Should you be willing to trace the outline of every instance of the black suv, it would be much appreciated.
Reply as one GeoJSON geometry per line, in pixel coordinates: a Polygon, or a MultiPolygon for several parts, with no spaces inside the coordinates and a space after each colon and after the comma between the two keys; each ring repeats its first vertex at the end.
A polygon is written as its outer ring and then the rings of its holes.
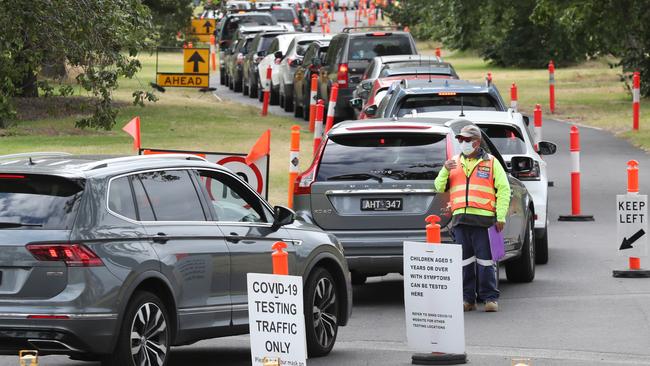
{"type": "Polygon", "coordinates": [[[306,340],[309,356],[323,356],[333,348],[339,326],[345,325],[351,312],[352,293],[349,273],[340,243],[334,236],[301,221],[294,221],[294,211],[278,206],[272,207],[238,176],[226,168],[192,155],[156,155],[115,158],[47,153],[31,153],[0,157],[0,325],[0,354],[16,355],[20,349],[37,349],[40,354],[67,354],[81,360],[103,360],[103,365],[128,366],[165,366],[172,346],[187,345],[203,339],[248,333],[247,272],[272,273],[271,246],[277,241],[288,243],[289,274],[303,276],[306,340]]]}
{"type": "Polygon", "coordinates": [[[318,92],[321,99],[329,101],[329,93],[333,84],[337,84],[339,88],[334,117],[336,121],[354,118],[354,111],[348,102],[352,98],[353,92],[361,79],[371,61],[378,56],[417,54],[416,44],[410,33],[401,31],[388,30],[384,27],[344,28],[342,32],[332,38],[324,64],[320,71],[318,92]]]}

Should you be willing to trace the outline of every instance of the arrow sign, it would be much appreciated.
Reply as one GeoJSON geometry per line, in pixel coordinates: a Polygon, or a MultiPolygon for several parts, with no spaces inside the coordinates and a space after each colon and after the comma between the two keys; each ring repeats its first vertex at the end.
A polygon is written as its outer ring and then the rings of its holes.
{"type": "Polygon", "coordinates": [[[199,70],[199,63],[205,63],[205,61],[198,52],[194,52],[191,57],[187,60],[187,62],[194,63],[193,68],[193,72],[198,74],[199,70]]]}
{"type": "Polygon", "coordinates": [[[210,34],[210,30],[212,27],[212,25],[210,21],[206,21],[203,26],[206,30],[206,33],[209,34],[210,34]]]}
{"type": "Polygon", "coordinates": [[[619,249],[620,250],[630,249],[633,248],[632,244],[645,235],[645,230],[641,229],[638,231],[629,238],[624,238],[619,249]]]}

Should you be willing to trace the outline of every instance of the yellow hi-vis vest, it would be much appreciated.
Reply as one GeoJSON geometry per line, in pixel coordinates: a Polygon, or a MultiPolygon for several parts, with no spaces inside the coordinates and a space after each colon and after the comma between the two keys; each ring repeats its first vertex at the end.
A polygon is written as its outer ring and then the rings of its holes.
{"type": "Polygon", "coordinates": [[[452,211],[468,207],[482,209],[487,211],[496,212],[496,196],[495,194],[493,170],[494,157],[489,154],[489,160],[482,159],[467,176],[464,169],[461,165],[460,156],[455,157],[457,168],[450,171],[449,179],[450,185],[450,195],[452,211]]]}

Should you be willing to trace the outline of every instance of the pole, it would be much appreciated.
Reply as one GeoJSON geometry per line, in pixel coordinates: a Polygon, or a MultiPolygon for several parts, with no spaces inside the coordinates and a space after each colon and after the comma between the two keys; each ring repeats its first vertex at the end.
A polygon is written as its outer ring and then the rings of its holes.
{"type": "Polygon", "coordinates": [[[555,75],[554,77],[555,71],[555,67],[553,61],[551,60],[548,65],[549,77],[549,102],[550,110],[551,114],[554,114],[555,110],[555,75]]]}
{"type": "Polygon", "coordinates": [[[314,133],[314,128],[316,116],[317,90],[318,82],[318,76],[314,73],[311,78],[310,92],[309,107],[309,131],[314,133]]]}
{"type": "Polygon", "coordinates": [[[314,157],[317,153],[322,140],[323,130],[323,123],[324,101],[321,99],[319,99],[316,106],[315,128],[314,133],[314,157]]]}
{"type": "Polygon", "coordinates": [[[638,131],[639,129],[640,105],[640,72],[636,71],[633,75],[633,130],[638,131]]]}
{"type": "Polygon", "coordinates": [[[580,167],[580,140],[578,127],[574,125],[570,130],[570,144],[571,166],[571,215],[561,215],[558,220],[561,221],[594,221],[593,215],[582,215],[581,211],[580,182],[581,178],[580,167]]]}
{"type": "Polygon", "coordinates": [[[266,78],[266,83],[264,87],[263,95],[263,99],[262,116],[267,116],[268,112],[268,108],[270,100],[270,89],[271,81],[272,69],[270,65],[269,65],[267,69],[266,78]]]}
{"type": "Polygon", "coordinates": [[[299,172],[299,162],[300,140],[300,125],[293,125],[291,128],[291,144],[289,160],[289,175],[288,198],[288,207],[293,209],[294,194],[294,190],[295,182],[299,172]]]}
{"type": "MultiPolygon", "coordinates": [[[[635,195],[639,193],[638,180],[638,167],[639,163],[635,160],[630,160],[627,164],[627,193],[635,195]]],[[[641,262],[639,257],[634,257],[630,256],[628,262],[629,260],[629,270],[641,270],[641,262]]]]}
{"type": "Polygon", "coordinates": [[[326,134],[333,127],[335,115],[335,111],[338,94],[338,85],[334,84],[331,89],[330,96],[330,100],[328,105],[327,118],[325,129],[326,134]]]}
{"type": "Polygon", "coordinates": [[[542,112],[540,104],[536,104],[534,111],[534,123],[535,141],[534,145],[535,151],[539,151],[539,142],[542,141],[542,112]]]}
{"type": "Polygon", "coordinates": [[[214,34],[210,35],[210,51],[212,67],[212,71],[216,71],[216,46],[215,48],[216,40],[214,34]]]}
{"type": "Polygon", "coordinates": [[[517,112],[518,104],[518,97],[517,92],[518,92],[517,88],[516,83],[513,82],[511,86],[510,92],[511,100],[511,108],[516,112],[517,112]]]}

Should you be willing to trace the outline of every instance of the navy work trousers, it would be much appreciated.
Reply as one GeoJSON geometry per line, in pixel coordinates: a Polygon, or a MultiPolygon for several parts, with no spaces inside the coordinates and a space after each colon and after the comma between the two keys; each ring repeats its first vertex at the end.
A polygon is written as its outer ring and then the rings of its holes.
{"type": "Polygon", "coordinates": [[[453,228],[454,237],[456,242],[462,245],[463,259],[463,293],[464,301],[470,303],[476,303],[477,296],[484,301],[496,301],[499,296],[499,291],[497,287],[497,282],[496,265],[492,258],[487,228],[483,227],[464,225],[460,224],[453,228]],[[476,288],[477,282],[477,271],[478,273],[478,292],[476,288]]]}

